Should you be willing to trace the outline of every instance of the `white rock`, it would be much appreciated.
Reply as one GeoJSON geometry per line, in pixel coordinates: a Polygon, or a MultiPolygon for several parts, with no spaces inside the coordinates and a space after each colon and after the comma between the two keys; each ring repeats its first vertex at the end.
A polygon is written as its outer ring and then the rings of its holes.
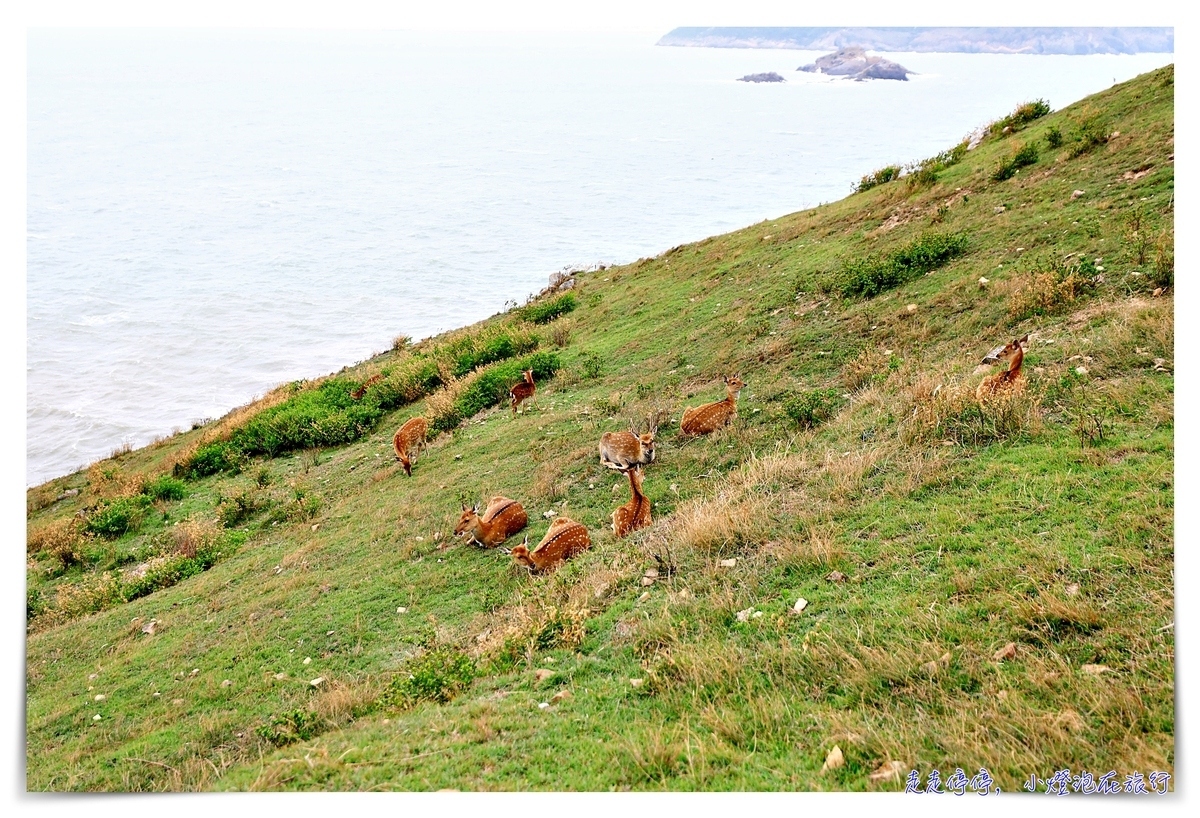
{"type": "Polygon", "coordinates": [[[106,700],[106,694],[98,694],[94,696],[94,701],[99,702],[106,700]]]}
{"type": "Polygon", "coordinates": [[[808,604],[808,601],[802,597],[799,597],[796,602],[792,608],[792,612],[798,614],[804,611],[808,604]]]}
{"type": "Polygon", "coordinates": [[[722,567],[731,568],[736,566],[737,562],[737,558],[731,558],[729,559],[721,560],[719,564],[722,567]]]}
{"type": "Polygon", "coordinates": [[[303,665],[307,665],[311,663],[311,657],[306,657],[303,661],[303,665]]]}
{"type": "Polygon", "coordinates": [[[753,607],[742,610],[736,613],[736,617],[739,622],[746,622],[754,611],[753,607]]]}
{"type": "Polygon", "coordinates": [[[311,686],[318,687],[326,681],[325,677],[318,677],[309,681],[311,686]]]}

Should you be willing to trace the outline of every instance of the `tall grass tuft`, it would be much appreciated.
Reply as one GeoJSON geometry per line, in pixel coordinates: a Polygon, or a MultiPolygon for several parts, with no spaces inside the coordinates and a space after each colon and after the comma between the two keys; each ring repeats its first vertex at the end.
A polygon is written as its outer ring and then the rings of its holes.
{"type": "Polygon", "coordinates": [[[969,244],[966,235],[961,233],[927,232],[886,256],[870,256],[846,262],[829,287],[845,296],[861,295],[869,298],[919,277],[940,267],[967,251],[969,244]]]}

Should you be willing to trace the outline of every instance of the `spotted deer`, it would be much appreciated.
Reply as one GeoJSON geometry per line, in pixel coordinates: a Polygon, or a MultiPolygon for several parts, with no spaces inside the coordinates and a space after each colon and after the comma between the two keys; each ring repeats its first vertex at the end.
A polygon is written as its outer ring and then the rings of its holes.
{"type": "Polygon", "coordinates": [[[510,390],[510,406],[515,419],[517,412],[517,408],[524,400],[533,400],[535,393],[535,387],[532,370],[525,370],[523,373],[523,381],[517,383],[510,390]]]}
{"type": "Polygon", "coordinates": [[[456,536],[466,536],[467,542],[476,544],[485,548],[492,548],[498,546],[511,536],[525,528],[528,522],[527,514],[519,502],[503,496],[495,496],[490,499],[484,513],[480,515],[478,505],[472,507],[464,505],[459,521],[454,530],[456,536]]]}
{"type": "Polygon", "coordinates": [[[565,560],[591,547],[590,538],[585,526],[566,517],[557,517],[551,524],[549,529],[539,544],[531,551],[528,547],[528,535],[525,536],[524,544],[513,547],[511,554],[515,561],[536,573],[554,569],[565,560]]]}
{"type": "Polygon", "coordinates": [[[636,465],[647,465],[655,460],[655,450],[654,437],[657,431],[657,422],[652,418],[647,432],[639,435],[631,422],[629,431],[607,432],[602,435],[599,445],[599,454],[602,465],[620,471],[625,471],[636,465]]]}
{"type": "Polygon", "coordinates": [[[616,537],[621,538],[632,532],[650,525],[651,521],[651,504],[649,500],[642,492],[643,473],[641,466],[635,466],[627,470],[632,496],[630,502],[616,509],[612,514],[612,528],[616,537]]]}
{"type": "Polygon", "coordinates": [[[405,471],[406,475],[411,476],[411,468],[418,452],[426,448],[426,437],[429,425],[424,417],[414,417],[403,424],[395,434],[393,440],[395,452],[405,471]]]}
{"type": "Polygon", "coordinates": [[[685,409],[680,424],[680,429],[684,434],[694,436],[709,434],[731,422],[737,415],[736,404],[739,393],[746,385],[740,376],[724,378],[728,394],[724,400],[685,409]]]}
{"type": "Polygon", "coordinates": [[[375,384],[383,380],[383,374],[376,374],[367,379],[361,386],[351,392],[352,399],[357,400],[361,400],[365,395],[368,389],[375,384]]]}
{"type": "Polygon", "coordinates": [[[1020,394],[1024,389],[1026,381],[1021,371],[1024,354],[1023,345],[1028,342],[1028,334],[994,349],[985,356],[982,362],[986,364],[1004,361],[1008,363],[1007,370],[985,377],[976,389],[976,398],[981,408],[989,401],[1003,397],[1010,397],[1020,394]]]}

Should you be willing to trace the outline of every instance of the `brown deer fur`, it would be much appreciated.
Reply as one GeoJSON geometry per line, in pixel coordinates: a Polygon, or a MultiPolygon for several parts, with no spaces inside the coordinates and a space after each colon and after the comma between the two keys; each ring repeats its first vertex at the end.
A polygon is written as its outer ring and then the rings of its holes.
{"type": "Polygon", "coordinates": [[[377,374],[367,379],[360,387],[351,392],[351,397],[355,400],[359,400],[365,396],[366,392],[369,388],[383,379],[383,374],[377,374]]]}
{"type": "Polygon", "coordinates": [[[535,549],[529,551],[527,535],[524,544],[513,547],[511,554],[516,562],[536,572],[551,570],[572,556],[590,548],[590,537],[585,526],[566,517],[558,517],[552,523],[547,533],[535,549]]]}
{"type": "Polygon", "coordinates": [[[463,506],[459,521],[454,530],[456,536],[467,535],[467,540],[486,548],[491,548],[499,545],[511,536],[525,528],[528,522],[527,514],[519,502],[502,496],[494,496],[489,501],[486,509],[481,517],[477,504],[473,507],[463,506]]]}
{"type": "Polygon", "coordinates": [[[624,471],[636,465],[647,465],[655,460],[654,436],[657,430],[652,424],[647,433],[638,435],[632,425],[629,431],[603,433],[599,445],[599,454],[602,465],[615,470],[624,471]]]}
{"type": "Polygon", "coordinates": [[[737,416],[736,406],[737,396],[746,383],[738,376],[724,379],[727,389],[727,397],[723,400],[684,410],[680,425],[681,431],[687,435],[703,435],[708,434],[729,423],[737,416]]]}
{"type": "Polygon", "coordinates": [[[426,447],[426,439],[428,424],[424,417],[414,417],[404,423],[394,436],[393,441],[395,452],[407,475],[411,476],[411,467],[418,452],[426,447]]]}
{"type": "Polygon", "coordinates": [[[632,532],[650,525],[651,521],[651,504],[647,497],[642,493],[642,486],[643,474],[640,466],[635,466],[627,471],[632,495],[630,502],[616,509],[612,514],[612,528],[616,537],[621,538],[632,532]]]}
{"type": "Polygon", "coordinates": [[[993,350],[983,359],[983,363],[1008,362],[1008,370],[985,377],[976,389],[976,397],[981,408],[990,400],[1006,396],[1014,396],[1023,392],[1026,380],[1021,370],[1024,355],[1023,344],[1028,341],[1028,335],[993,350]]]}
{"type": "Polygon", "coordinates": [[[523,372],[524,380],[514,385],[510,390],[510,404],[514,418],[517,412],[517,408],[521,402],[534,397],[535,393],[535,388],[532,370],[527,370],[523,372]]]}

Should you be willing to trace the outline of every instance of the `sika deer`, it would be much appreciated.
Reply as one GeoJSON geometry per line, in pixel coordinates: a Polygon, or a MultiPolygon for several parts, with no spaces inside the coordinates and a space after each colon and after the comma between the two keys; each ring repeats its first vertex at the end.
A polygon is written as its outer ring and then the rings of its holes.
{"type": "Polygon", "coordinates": [[[427,447],[426,439],[428,424],[424,417],[414,417],[404,423],[394,436],[393,441],[395,452],[405,471],[406,475],[411,476],[411,467],[416,458],[417,453],[427,447]]]}
{"type": "Polygon", "coordinates": [[[456,536],[466,535],[468,542],[487,548],[496,547],[514,534],[525,528],[528,522],[527,515],[520,502],[501,496],[491,498],[484,513],[480,516],[478,506],[470,507],[464,505],[459,521],[454,530],[456,536]]]}
{"type": "Polygon", "coordinates": [[[631,420],[629,431],[607,432],[602,435],[599,445],[599,454],[602,465],[620,471],[625,471],[636,465],[647,465],[655,460],[654,436],[657,431],[657,424],[651,419],[647,433],[638,435],[631,420]]]}
{"type": "Polygon", "coordinates": [[[589,548],[591,544],[589,535],[585,526],[566,517],[556,517],[542,540],[534,550],[530,551],[528,547],[528,536],[526,535],[524,544],[513,547],[511,554],[515,561],[535,572],[542,572],[555,568],[565,560],[589,548]]]}
{"type": "Polygon", "coordinates": [[[630,502],[616,509],[612,514],[612,528],[616,537],[621,538],[632,532],[650,525],[651,521],[651,504],[649,500],[642,492],[642,486],[643,474],[640,466],[634,466],[626,471],[629,478],[632,497],[630,502]]]}
{"type": "Polygon", "coordinates": [[[361,386],[351,392],[352,399],[359,400],[363,398],[370,387],[383,380],[384,375],[380,373],[372,376],[365,381],[361,386]]]}
{"type": "Polygon", "coordinates": [[[976,397],[981,409],[987,401],[1003,397],[1012,397],[1021,393],[1024,389],[1026,381],[1021,371],[1024,353],[1023,344],[1028,342],[1028,334],[1021,338],[994,349],[983,359],[983,363],[995,363],[1006,360],[1008,366],[1006,371],[987,376],[981,381],[976,391],[976,397]]]}
{"type": "Polygon", "coordinates": [[[680,428],[684,434],[693,436],[708,434],[728,424],[737,416],[736,405],[737,397],[746,384],[738,375],[731,378],[723,378],[727,388],[727,395],[724,400],[692,408],[686,408],[681,419],[680,428]]]}
{"type": "Polygon", "coordinates": [[[523,400],[533,399],[535,392],[535,388],[532,370],[525,370],[523,374],[524,380],[514,385],[510,390],[510,404],[514,419],[517,413],[517,408],[523,400]]]}

